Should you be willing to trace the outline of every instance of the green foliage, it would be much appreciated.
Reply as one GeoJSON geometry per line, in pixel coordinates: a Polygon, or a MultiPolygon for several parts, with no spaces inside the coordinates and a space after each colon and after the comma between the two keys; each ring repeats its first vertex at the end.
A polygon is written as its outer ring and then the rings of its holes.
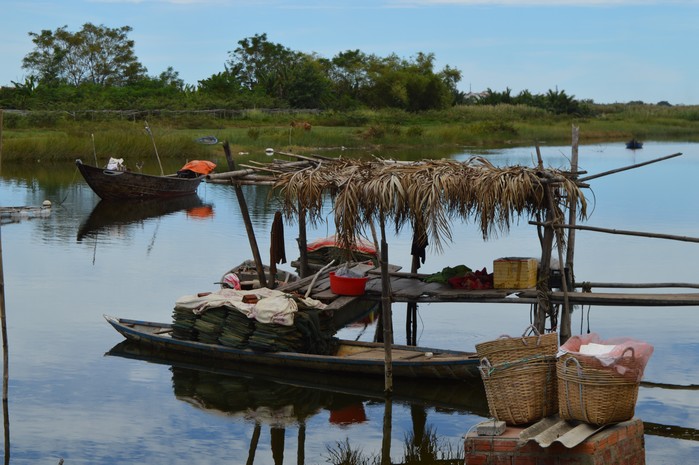
{"type": "Polygon", "coordinates": [[[135,43],[127,38],[132,29],[128,26],[112,28],[85,23],[80,31],[74,33],[67,30],[67,25],[53,31],[43,30],[39,33],[29,32],[35,49],[24,57],[22,67],[30,71],[30,75],[41,83],[49,86],[64,83],[76,86],[86,83],[109,86],[114,85],[119,86],[129,84],[143,77],[146,70],[138,61],[133,51],[135,43]]]}
{"type": "Polygon", "coordinates": [[[247,132],[247,135],[250,139],[255,140],[259,139],[260,134],[260,130],[257,128],[249,128],[247,132]]]}
{"type": "Polygon", "coordinates": [[[58,109],[73,111],[89,109],[118,110],[240,110],[256,108],[336,110],[349,113],[342,124],[366,125],[370,120],[361,115],[363,111],[392,110],[400,112],[401,121],[389,119],[380,123],[401,124],[406,112],[415,113],[442,112],[464,104],[499,108],[503,106],[539,109],[553,115],[592,116],[592,102],[581,102],[557,89],[538,96],[526,90],[515,96],[509,88],[499,93],[490,89],[480,98],[468,97],[456,88],[462,77],[461,71],[448,65],[436,71],[434,54],[419,52],[408,60],[392,54],[386,57],[365,54],[359,50],[343,51],[329,59],[291,49],[270,41],[265,33],[242,39],[229,54],[223,70],[198,81],[197,86],[186,86],[172,66],[155,77],[149,77],[133,53],[134,42],[128,39],[129,26],[114,29],[85,23],[80,31],[70,33],[65,26],[54,31],[44,30],[39,33],[29,33],[36,47],[23,59],[23,66],[32,72],[24,83],[14,83],[14,88],[0,88],[0,106],[5,108],[43,110],[58,109]]]}

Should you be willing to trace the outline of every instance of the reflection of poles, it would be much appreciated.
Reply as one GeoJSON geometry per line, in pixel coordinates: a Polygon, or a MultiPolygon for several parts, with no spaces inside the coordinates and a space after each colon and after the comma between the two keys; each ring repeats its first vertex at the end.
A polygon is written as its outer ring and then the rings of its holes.
{"type": "Polygon", "coordinates": [[[253,465],[254,461],[255,454],[261,431],[261,425],[256,422],[251,441],[247,460],[246,465],[253,465]]]}
{"type": "Polygon", "coordinates": [[[424,440],[426,425],[427,413],[424,406],[420,405],[411,404],[410,408],[413,427],[413,444],[416,448],[421,447],[424,440]]]}
{"type": "Polygon", "coordinates": [[[9,416],[8,399],[8,376],[9,363],[6,320],[4,285],[4,279],[2,253],[2,249],[1,226],[0,229],[0,323],[2,334],[3,358],[3,381],[2,400],[3,406],[5,458],[5,465],[9,464],[10,456],[9,416]]]}
{"type": "Polygon", "coordinates": [[[305,446],[306,428],[305,421],[302,421],[299,425],[298,437],[297,442],[297,465],[305,465],[305,446]]]}
{"type": "Polygon", "coordinates": [[[392,398],[390,394],[385,396],[385,406],[383,422],[383,435],[382,442],[381,465],[391,465],[391,460],[390,454],[391,448],[392,422],[392,398]]]}
{"type": "Polygon", "coordinates": [[[270,430],[271,442],[271,446],[274,464],[277,465],[283,465],[284,448],[285,438],[285,428],[271,427],[270,430]]]}
{"type": "Polygon", "coordinates": [[[151,139],[154,149],[157,160],[160,168],[161,174],[161,176],[164,176],[164,171],[159,156],[153,135],[147,121],[145,123],[145,129],[149,135],[151,139]]]}

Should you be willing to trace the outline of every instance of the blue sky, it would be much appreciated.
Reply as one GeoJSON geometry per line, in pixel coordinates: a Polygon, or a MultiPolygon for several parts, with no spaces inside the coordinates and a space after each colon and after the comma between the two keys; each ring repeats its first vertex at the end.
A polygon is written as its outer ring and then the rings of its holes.
{"type": "Polygon", "coordinates": [[[649,103],[699,104],[699,61],[695,52],[699,39],[699,0],[662,1],[658,0],[488,0],[65,0],[0,0],[0,86],[24,81],[27,72],[21,68],[22,58],[34,48],[28,33],[65,26],[74,33],[88,22],[113,28],[130,25],[138,59],[154,77],[171,65],[189,85],[223,70],[229,54],[242,39],[266,32],[268,40],[294,50],[330,58],[342,51],[356,49],[383,57],[393,53],[403,58],[413,58],[418,52],[435,53],[437,70],[449,65],[462,71],[461,90],[478,92],[488,88],[498,91],[545,93],[550,89],[564,90],[568,95],[603,103],[639,100],[649,103]]]}

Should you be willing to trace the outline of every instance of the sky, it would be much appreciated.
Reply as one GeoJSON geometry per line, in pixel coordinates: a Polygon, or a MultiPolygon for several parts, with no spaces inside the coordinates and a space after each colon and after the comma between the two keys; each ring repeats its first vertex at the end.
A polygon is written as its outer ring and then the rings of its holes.
{"type": "Polygon", "coordinates": [[[699,42],[699,0],[293,0],[0,0],[0,87],[24,82],[28,72],[22,68],[22,58],[34,49],[29,32],[53,31],[65,25],[70,32],[78,32],[85,23],[115,28],[129,25],[137,59],[155,77],[171,66],[188,85],[223,71],[230,54],[242,39],[265,33],[269,41],[298,52],[311,53],[330,59],[342,51],[357,50],[382,57],[393,54],[409,60],[421,52],[435,54],[435,72],[447,66],[462,71],[461,92],[510,91],[513,96],[524,90],[538,95],[555,89],[577,99],[605,103],[640,101],[651,103],[666,101],[674,105],[699,105],[699,63],[695,48],[699,42]]]}

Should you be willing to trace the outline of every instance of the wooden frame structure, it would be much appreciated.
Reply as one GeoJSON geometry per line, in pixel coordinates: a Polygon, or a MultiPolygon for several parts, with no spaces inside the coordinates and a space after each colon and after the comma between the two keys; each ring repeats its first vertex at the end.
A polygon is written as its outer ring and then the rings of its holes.
{"type": "MultiPolygon", "coordinates": [[[[557,323],[560,304],[560,325],[555,323],[562,343],[571,336],[571,304],[580,303],[581,293],[574,292],[579,285],[574,281],[574,235],[576,230],[584,229],[617,234],[627,234],[670,239],[680,239],[660,234],[613,230],[576,225],[576,219],[586,220],[586,201],[582,191],[590,180],[675,157],[680,153],[602,173],[581,177],[585,173],[577,170],[578,129],[573,126],[573,140],[570,172],[545,168],[537,146],[538,163],[536,167],[495,167],[484,159],[475,157],[463,162],[444,160],[413,162],[386,160],[359,161],[276,152],[294,161],[277,161],[247,165],[237,171],[231,162],[232,171],[209,176],[208,181],[231,183],[236,187],[242,207],[244,203],[239,187],[242,183],[271,185],[282,202],[285,216],[298,218],[302,270],[305,264],[306,224],[322,221],[321,208],[328,197],[332,200],[335,224],[340,242],[348,247],[366,229],[371,229],[376,242],[380,242],[381,292],[383,335],[385,347],[385,390],[392,391],[391,346],[393,339],[391,304],[396,301],[391,288],[391,273],[389,269],[389,246],[386,239],[386,227],[391,224],[398,229],[409,224],[416,235],[421,235],[439,248],[443,240],[451,238],[451,222],[462,218],[477,219],[485,238],[495,231],[507,231],[513,219],[525,216],[536,219],[528,222],[538,228],[542,251],[536,289],[521,291],[520,303],[536,303],[535,326],[543,334],[547,319],[557,323]],[[549,283],[551,257],[555,254],[562,265],[561,291],[552,293],[549,283]],[[376,223],[380,232],[380,241],[376,236],[376,223]]],[[[665,298],[662,302],[672,301],[674,305],[699,305],[699,294],[680,298],[665,298]]],[[[463,301],[491,302],[501,300],[501,296],[481,294],[463,301]]],[[[625,305],[618,295],[605,301],[614,305],[625,305]]],[[[261,259],[253,244],[253,253],[261,268],[261,259]]],[[[249,226],[248,230],[252,245],[255,237],[249,226]]],[[[650,305],[664,304],[651,301],[650,305]]]]}

